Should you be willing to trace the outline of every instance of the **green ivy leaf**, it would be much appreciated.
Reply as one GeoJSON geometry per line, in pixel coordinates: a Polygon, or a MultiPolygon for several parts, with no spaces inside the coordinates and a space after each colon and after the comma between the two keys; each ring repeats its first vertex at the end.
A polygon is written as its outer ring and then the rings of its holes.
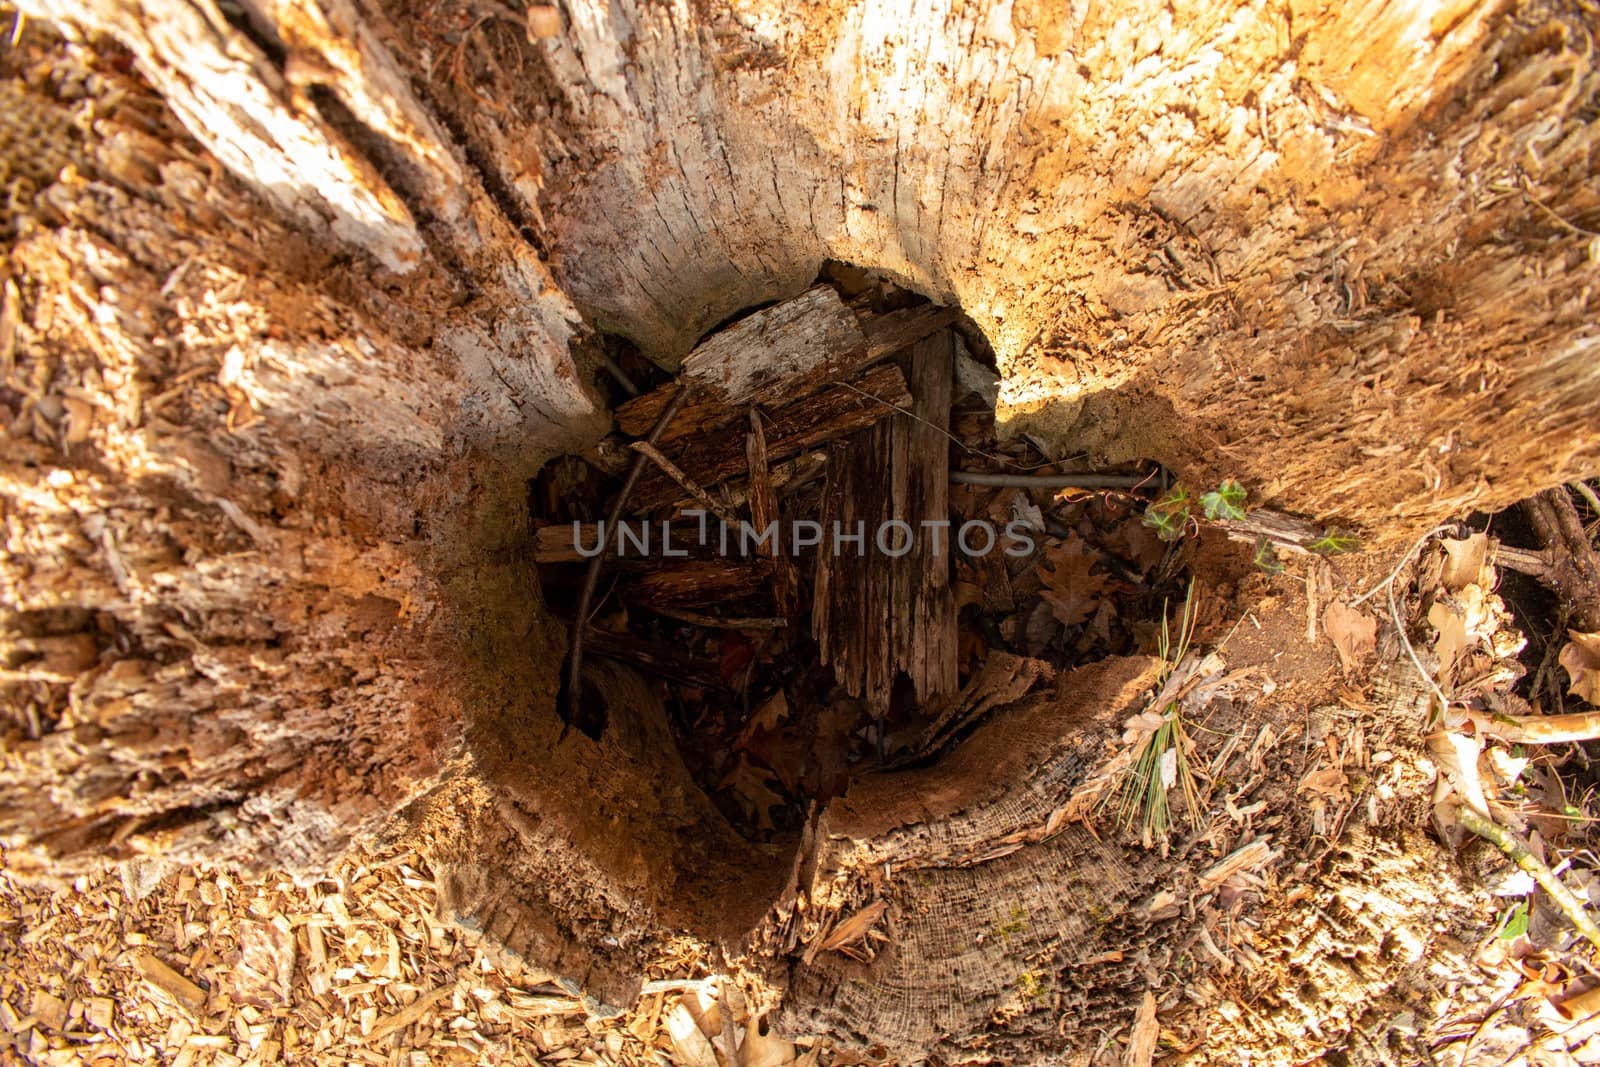
{"type": "Polygon", "coordinates": [[[1275,575],[1283,572],[1284,565],[1271,541],[1264,536],[1257,540],[1253,557],[1253,561],[1256,566],[1269,575],[1275,575]]]}
{"type": "Polygon", "coordinates": [[[1317,539],[1307,546],[1308,551],[1321,555],[1334,555],[1354,551],[1361,545],[1358,537],[1335,528],[1329,528],[1317,539]]]}
{"type": "Polygon", "coordinates": [[[1232,480],[1225,480],[1214,490],[1203,494],[1199,500],[1206,518],[1213,521],[1222,520],[1236,521],[1244,519],[1246,515],[1244,505],[1247,494],[1243,486],[1232,480]]]}
{"type": "Polygon", "coordinates": [[[1526,902],[1520,902],[1511,909],[1504,922],[1499,933],[1500,940],[1511,941],[1526,933],[1529,923],[1529,916],[1526,902]]]}
{"type": "Polygon", "coordinates": [[[1143,524],[1154,529],[1161,540],[1169,542],[1176,541],[1182,537],[1190,517],[1190,506],[1187,489],[1175,485],[1166,492],[1164,496],[1149,505],[1146,509],[1142,520],[1143,524]]]}

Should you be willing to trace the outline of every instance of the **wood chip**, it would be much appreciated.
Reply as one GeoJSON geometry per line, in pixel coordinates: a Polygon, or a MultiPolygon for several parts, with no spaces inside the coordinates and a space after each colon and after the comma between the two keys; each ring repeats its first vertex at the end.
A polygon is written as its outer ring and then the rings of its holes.
{"type": "Polygon", "coordinates": [[[135,955],[135,963],[147,982],[169,996],[185,1010],[197,1018],[203,1013],[208,996],[202,988],[181,974],[151,951],[142,950],[135,955]]]}
{"type": "Polygon", "coordinates": [[[428,1011],[451,995],[454,989],[452,985],[438,988],[420,996],[410,1004],[390,1016],[373,1024],[366,1036],[369,1043],[377,1043],[390,1035],[415,1023],[428,1011]]]}
{"type": "Polygon", "coordinates": [[[1134,1019],[1128,1045],[1123,1060],[1124,1067],[1151,1067],[1159,1036],[1159,1024],[1157,1018],[1157,1002],[1154,994],[1147,990],[1143,994],[1141,1002],[1134,1019]]]}

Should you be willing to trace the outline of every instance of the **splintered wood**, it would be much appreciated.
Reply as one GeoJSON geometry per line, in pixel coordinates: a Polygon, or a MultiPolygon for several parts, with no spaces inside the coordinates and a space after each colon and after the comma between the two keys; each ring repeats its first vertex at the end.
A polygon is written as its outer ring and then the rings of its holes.
{"type": "MultiPolygon", "coordinates": [[[[615,437],[593,455],[556,460],[529,486],[535,548],[543,599],[584,636],[587,702],[569,702],[569,724],[603,742],[612,725],[640,720],[637,702],[592,698],[607,689],[606,672],[631,672],[649,686],[688,772],[739,835],[762,843],[803,831],[819,805],[857,787],[865,774],[945,757],[992,719],[1077,664],[1137,650],[1144,613],[1181,592],[1181,561],[1143,521],[1141,487],[1162,485],[1148,472],[1036,474],[1054,463],[1025,438],[1006,438],[994,407],[996,378],[949,309],[935,308],[886,283],[832,273],[828,284],[753,314],[708,339],[683,362],[680,375],[626,402],[618,416],[624,432],[653,434],[652,444],[615,437]],[[593,613],[580,631],[566,594],[593,586],[593,613]],[[616,456],[631,454],[647,463],[631,483],[619,481],[616,456]],[[1060,491],[1074,477],[1098,489],[1060,491]]],[[[626,373],[651,375],[641,358],[626,373]]]]}
{"type": "Polygon", "coordinates": [[[822,529],[848,550],[817,553],[812,627],[824,663],[831,663],[841,684],[879,716],[887,711],[897,670],[906,673],[919,700],[931,705],[957,690],[956,613],[949,582],[950,529],[948,503],[949,418],[955,350],[954,335],[946,329],[920,341],[897,361],[907,378],[912,399],[910,408],[832,447],[822,529]]]}
{"type": "MultiPolygon", "coordinates": [[[[771,588],[771,615],[779,620],[804,607],[791,523],[799,517],[818,527],[808,623],[824,664],[831,664],[839,683],[880,717],[887,709],[896,677],[904,672],[918,701],[933,702],[957,691],[955,603],[950,584],[949,431],[956,349],[953,309],[921,306],[878,313],[853,311],[829,286],[817,286],[796,298],[761,310],[709,338],[684,360],[677,380],[631,400],[618,410],[618,425],[627,435],[645,433],[681,393],[680,407],[653,447],[631,446],[651,461],[627,502],[635,524],[613,532],[591,522],[542,528],[536,535],[536,559],[544,563],[578,562],[611,537],[631,602],[655,613],[746,597],[758,587],[771,588]],[[820,513],[798,514],[778,494],[826,474],[820,513]],[[707,560],[707,520],[722,551],[707,560]],[[735,555],[725,559],[731,528],[735,555]]],[[[658,668],[668,658],[634,644],[633,663],[658,668]]],[[[602,641],[615,653],[620,642],[602,641]]]]}

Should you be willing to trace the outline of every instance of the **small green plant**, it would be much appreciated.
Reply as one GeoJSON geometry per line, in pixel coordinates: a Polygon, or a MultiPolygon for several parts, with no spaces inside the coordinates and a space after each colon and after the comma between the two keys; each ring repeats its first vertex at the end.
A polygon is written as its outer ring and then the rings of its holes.
{"type": "Polygon", "coordinates": [[[1516,903],[1508,913],[1499,932],[1499,938],[1506,941],[1511,941],[1527,932],[1529,921],[1529,916],[1526,901],[1516,903]]]}
{"type": "Polygon", "coordinates": [[[1222,482],[1217,488],[1202,495],[1199,500],[1205,516],[1208,520],[1217,521],[1221,520],[1236,521],[1242,520],[1247,516],[1244,504],[1247,496],[1246,491],[1239,483],[1230,479],[1222,482]]]}
{"type": "Polygon", "coordinates": [[[1336,528],[1329,528],[1316,540],[1306,546],[1308,551],[1323,556],[1346,553],[1356,550],[1361,545],[1358,537],[1336,528]]]}
{"type": "MultiPolygon", "coordinates": [[[[1144,712],[1159,714],[1159,724],[1144,737],[1134,762],[1117,789],[1107,793],[1107,800],[1116,803],[1119,822],[1126,831],[1138,824],[1145,847],[1168,836],[1171,822],[1171,789],[1179,789],[1190,824],[1198,828],[1200,816],[1200,798],[1187,758],[1192,743],[1183,724],[1178,698],[1168,698],[1161,707],[1153,705],[1144,712]]],[[[1197,614],[1195,587],[1191,580],[1179,617],[1176,635],[1172,633],[1164,606],[1158,651],[1163,664],[1157,676],[1157,693],[1165,692],[1168,681],[1183,662],[1191,643],[1197,614]]]]}
{"type": "Polygon", "coordinates": [[[1175,485],[1147,507],[1142,520],[1143,524],[1154,529],[1160,539],[1167,542],[1176,541],[1182,537],[1192,517],[1188,492],[1180,485],[1175,485]]]}
{"type": "MultiPolygon", "coordinates": [[[[1188,490],[1181,485],[1174,485],[1159,498],[1147,506],[1142,520],[1145,525],[1153,528],[1162,540],[1170,542],[1178,540],[1198,521],[1194,512],[1194,504],[1188,490]]],[[[1202,494],[1197,501],[1202,516],[1209,521],[1242,521],[1248,515],[1245,506],[1247,491],[1240,483],[1228,478],[1211,490],[1202,494]]]]}
{"type": "Polygon", "coordinates": [[[1256,567],[1270,575],[1275,575],[1283,572],[1284,564],[1271,540],[1264,536],[1257,538],[1252,560],[1256,567]]]}
{"type": "Polygon", "coordinates": [[[1032,971],[1021,973],[1017,980],[1017,988],[1020,999],[1025,1003],[1030,1003],[1038,999],[1044,991],[1044,984],[1040,976],[1032,971]]]}

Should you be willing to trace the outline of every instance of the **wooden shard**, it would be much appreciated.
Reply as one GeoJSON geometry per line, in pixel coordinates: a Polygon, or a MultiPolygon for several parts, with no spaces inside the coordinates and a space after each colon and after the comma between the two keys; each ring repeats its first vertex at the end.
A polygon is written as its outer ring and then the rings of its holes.
{"type": "Polygon", "coordinates": [[[832,448],[823,506],[823,539],[816,562],[812,626],[823,662],[831,665],[841,685],[879,715],[886,714],[896,672],[905,671],[920,702],[933,702],[956,691],[956,606],[949,573],[950,531],[948,523],[948,424],[954,360],[954,335],[947,330],[918,342],[900,361],[908,375],[912,397],[906,411],[832,448]]]}
{"type": "MultiPolygon", "coordinates": [[[[755,408],[750,408],[750,431],[745,442],[749,472],[749,502],[752,523],[759,537],[774,524],[781,526],[781,515],[769,468],[765,435],[760,414],[755,408]]],[[[798,579],[792,559],[782,551],[781,532],[778,537],[770,539],[762,537],[760,551],[773,562],[772,583],[774,605],[778,614],[787,618],[798,586],[798,579]]]]}
{"type": "MultiPolygon", "coordinates": [[[[847,380],[923,338],[951,324],[959,314],[953,309],[928,305],[867,318],[857,332],[856,339],[837,348],[825,348],[819,336],[827,331],[817,328],[818,346],[809,361],[786,361],[784,374],[768,374],[746,395],[732,397],[689,378],[690,366],[699,350],[684,363],[684,383],[672,382],[626,403],[617,412],[618,428],[625,434],[635,437],[647,431],[663,408],[684,386],[692,390],[661,439],[666,443],[736,422],[744,405],[771,407],[802,400],[841,380],[847,380]]],[[[756,346],[744,353],[752,362],[777,361],[776,357],[756,346]]]]}
{"type": "Polygon", "coordinates": [[[949,553],[953,532],[949,527],[949,415],[952,399],[955,335],[948,329],[916,343],[899,361],[907,373],[912,395],[911,414],[894,417],[891,486],[893,516],[911,527],[912,551],[892,560],[894,598],[890,620],[896,665],[912,680],[918,700],[927,703],[958,690],[956,604],[950,584],[949,553]]]}
{"type": "MultiPolygon", "coordinates": [[[[763,559],[718,558],[706,560],[660,560],[651,568],[630,579],[624,594],[628,601],[647,606],[680,606],[685,607],[739,600],[756,595],[765,587],[774,570],[770,561],[763,559]]],[[[730,551],[735,544],[735,534],[730,530],[730,551]]]]}
{"type": "MultiPolygon", "coordinates": [[[[837,385],[796,403],[785,405],[769,412],[766,437],[769,461],[788,457],[845,436],[881,420],[909,404],[911,399],[903,374],[893,364],[873,368],[856,381],[837,385]]],[[[744,427],[736,426],[699,436],[691,441],[679,441],[663,450],[676,465],[701,486],[709,487],[748,471],[744,427]]],[[[633,495],[633,506],[643,514],[671,505],[684,493],[675,481],[656,469],[642,476],[633,495]]]]}
{"type": "Polygon", "coordinates": [[[818,549],[815,573],[812,632],[818,643],[820,662],[832,665],[836,678],[849,694],[863,700],[874,715],[881,717],[888,712],[894,669],[888,614],[892,606],[891,569],[876,549],[876,533],[890,516],[890,495],[884,491],[890,464],[893,430],[886,420],[831,448],[822,517],[823,539],[818,549]]]}

